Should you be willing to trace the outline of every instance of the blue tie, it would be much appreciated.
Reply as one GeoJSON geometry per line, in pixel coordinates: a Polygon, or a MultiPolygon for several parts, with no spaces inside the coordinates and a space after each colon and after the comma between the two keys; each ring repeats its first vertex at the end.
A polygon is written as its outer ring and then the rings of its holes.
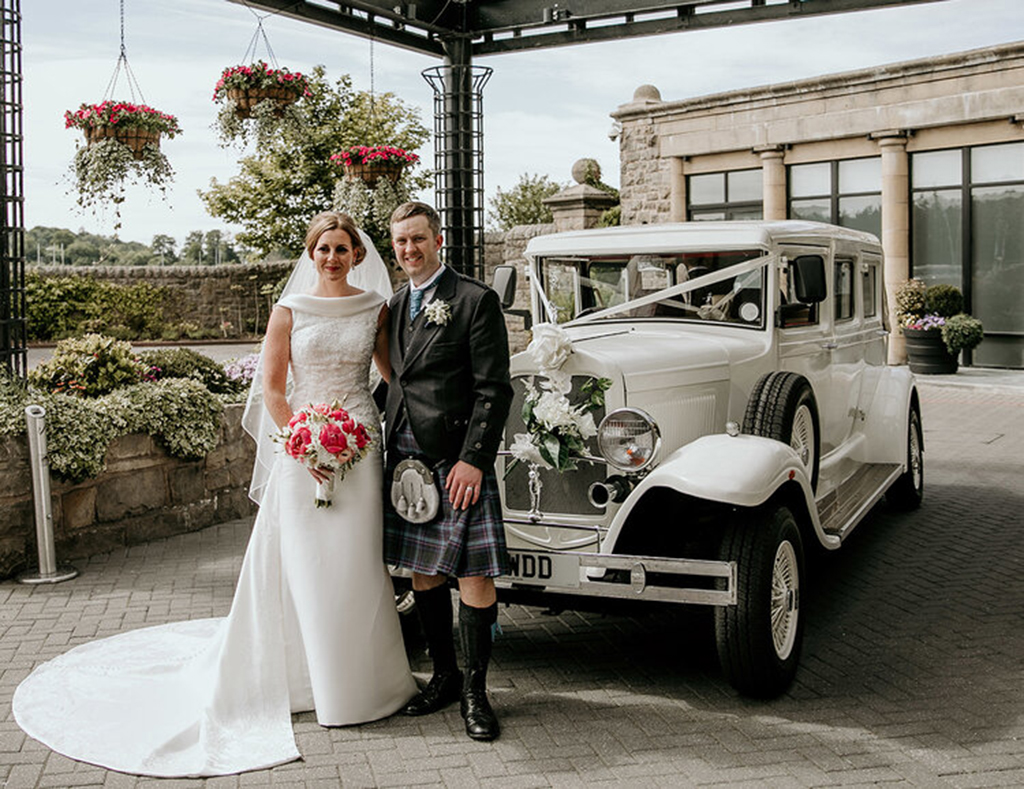
{"type": "Polygon", "coordinates": [[[414,321],[420,311],[424,295],[424,290],[420,289],[413,289],[410,294],[410,300],[409,309],[410,321],[414,321]]]}

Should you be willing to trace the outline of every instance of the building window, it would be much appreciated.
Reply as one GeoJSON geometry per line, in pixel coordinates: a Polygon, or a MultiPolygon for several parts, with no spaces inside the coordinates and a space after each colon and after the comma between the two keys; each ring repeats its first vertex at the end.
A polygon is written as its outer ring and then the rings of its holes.
{"type": "Polygon", "coordinates": [[[911,156],[912,214],[912,275],[929,283],[950,283],[963,289],[966,309],[981,320],[985,327],[985,342],[974,351],[968,363],[997,366],[1020,367],[1024,364],[1024,312],[1020,308],[1024,287],[1024,157],[1024,143],[1006,143],[967,148],[916,153],[911,156]]]}
{"type": "Polygon", "coordinates": [[[689,176],[687,180],[688,212],[690,220],[755,220],[763,218],[763,200],[762,169],[712,173],[689,176]]]}
{"type": "Polygon", "coordinates": [[[870,158],[793,165],[788,168],[789,202],[788,216],[792,218],[819,221],[869,232],[881,237],[881,157],[870,158]]]}

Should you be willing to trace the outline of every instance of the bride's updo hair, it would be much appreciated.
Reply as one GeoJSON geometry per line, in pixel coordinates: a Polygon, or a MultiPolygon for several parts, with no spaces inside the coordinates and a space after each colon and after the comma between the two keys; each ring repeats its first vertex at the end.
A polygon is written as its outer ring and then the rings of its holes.
{"type": "Polygon", "coordinates": [[[321,235],[326,232],[339,229],[347,232],[351,239],[353,251],[353,266],[358,265],[364,258],[366,254],[366,249],[355,222],[349,215],[335,211],[327,211],[314,216],[309,225],[305,239],[305,245],[310,258],[314,258],[314,249],[321,235]]]}

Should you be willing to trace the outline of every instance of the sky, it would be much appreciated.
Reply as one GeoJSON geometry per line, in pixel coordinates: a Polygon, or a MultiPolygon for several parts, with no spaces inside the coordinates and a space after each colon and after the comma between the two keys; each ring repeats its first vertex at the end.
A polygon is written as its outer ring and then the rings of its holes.
{"type": "MultiPolygon", "coordinates": [[[[618,144],[609,138],[612,111],[630,101],[638,85],[653,84],[667,102],[1024,40],[1023,0],[944,0],[932,3],[483,57],[474,62],[494,70],[483,92],[485,200],[514,187],[522,174],[546,175],[556,182],[570,183],[572,163],[584,156],[598,160],[604,182],[618,186],[618,144]]],[[[255,10],[226,0],[124,0],[124,50],[146,104],[177,116],[184,134],[161,144],[177,175],[164,200],[144,187],[129,188],[117,237],[149,244],[157,233],[171,235],[181,244],[191,230],[236,232],[240,229],[208,215],[197,193],[215,178],[222,182],[237,173],[238,150],[219,146],[212,128],[218,106],[211,101],[213,86],[225,67],[242,63],[260,19],[278,65],[302,73],[324,64],[329,79],[350,74],[356,89],[393,92],[420,111],[423,124],[432,126],[433,93],[421,73],[441,61],[378,42],[372,45],[365,39],[255,10]]],[[[103,100],[121,52],[121,0],[22,0],[25,203],[26,228],[42,225],[114,236],[113,212],[87,213],[77,207],[66,176],[81,132],[64,129],[63,111],[103,100]]],[[[127,83],[121,76],[115,98],[127,97],[127,83]]],[[[432,161],[431,143],[419,151],[426,161],[432,161]]],[[[269,59],[261,43],[256,57],[269,59]]]]}

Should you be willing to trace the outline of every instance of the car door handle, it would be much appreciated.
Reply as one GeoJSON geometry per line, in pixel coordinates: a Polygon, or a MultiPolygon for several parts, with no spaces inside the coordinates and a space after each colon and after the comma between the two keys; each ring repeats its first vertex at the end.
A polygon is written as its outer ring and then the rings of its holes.
{"type": "Polygon", "coordinates": [[[882,328],[884,329],[877,329],[876,331],[876,335],[884,337],[890,335],[890,331],[886,329],[882,328]]]}
{"type": "Polygon", "coordinates": [[[834,350],[838,348],[838,343],[834,342],[827,342],[822,344],[822,348],[826,350],[834,350]]]}

